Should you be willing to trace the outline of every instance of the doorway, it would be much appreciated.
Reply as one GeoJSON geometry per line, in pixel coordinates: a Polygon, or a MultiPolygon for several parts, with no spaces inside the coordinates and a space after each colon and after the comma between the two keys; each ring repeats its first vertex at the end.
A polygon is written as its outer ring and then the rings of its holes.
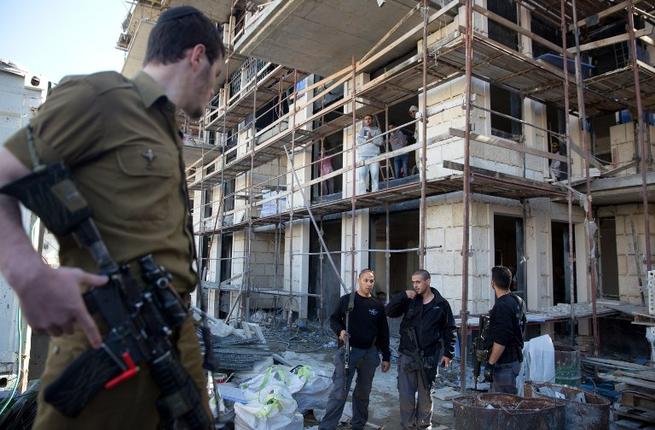
{"type": "Polygon", "coordinates": [[[618,299],[619,295],[618,278],[618,271],[616,235],[616,219],[613,217],[599,218],[600,250],[601,275],[600,279],[601,283],[601,289],[603,297],[618,299]]]}
{"type": "Polygon", "coordinates": [[[526,264],[524,240],[524,226],[522,218],[508,216],[494,215],[494,265],[498,266],[501,265],[509,268],[513,275],[511,287],[511,290],[523,298],[527,306],[526,275],[526,264]]]}
{"type": "Polygon", "coordinates": [[[571,304],[571,290],[573,287],[574,301],[577,302],[577,292],[575,282],[575,235],[572,239],[574,245],[572,250],[574,259],[573,270],[573,283],[571,283],[571,273],[569,265],[569,236],[568,223],[556,222],[551,222],[552,240],[552,262],[553,284],[553,304],[564,303],[571,304]]]}
{"type": "MultiPolygon", "coordinates": [[[[319,294],[323,291],[322,307],[320,297],[308,297],[308,318],[320,320],[323,326],[327,327],[327,323],[331,314],[335,309],[341,295],[341,287],[339,279],[321,245],[316,229],[311,226],[310,231],[309,283],[309,294],[319,294]],[[322,259],[320,255],[312,255],[323,251],[322,259]]],[[[323,238],[335,264],[337,271],[340,271],[341,265],[340,251],[341,247],[341,219],[324,221],[319,224],[323,231],[323,238]]]]}

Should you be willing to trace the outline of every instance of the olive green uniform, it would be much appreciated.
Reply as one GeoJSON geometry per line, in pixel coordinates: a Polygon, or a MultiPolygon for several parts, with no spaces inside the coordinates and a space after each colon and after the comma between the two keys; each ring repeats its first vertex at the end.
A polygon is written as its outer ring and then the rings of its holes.
{"type": "MultiPolygon", "coordinates": [[[[146,254],[152,254],[156,262],[171,272],[175,289],[186,299],[197,283],[197,276],[193,266],[194,250],[183,167],[182,144],[175,120],[175,107],[165,96],[162,88],[143,71],[132,82],[114,71],[66,79],[53,91],[32,121],[37,151],[43,162],[62,160],[71,168],[74,180],[93,211],[93,217],[112,257],[120,263],[126,263],[146,254]]],[[[146,368],[136,376],[109,391],[104,390],[93,399],[77,419],[71,420],[60,414],[40,396],[35,429],[130,428],[149,429],[158,427],[158,415],[154,405],[159,392],[146,368]]],[[[90,347],[79,327],[74,334],[52,338],[41,386],[48,386],[73,359],[90,347]]],[[[197,384],[207,405],[207,392],[199,344],[190,318],[179,331],[177,346],[182,363],[197,384]]],[[[96,266],[88,252],[78,246],[71,237],[58,237],[60,244],[60,262],[62,266],[78,267],[90,272],[96,272],[96,266]]],[[[23,128],[10,138],[5,145],[28,169],[32,167],[25,132],[23,128]]]]}

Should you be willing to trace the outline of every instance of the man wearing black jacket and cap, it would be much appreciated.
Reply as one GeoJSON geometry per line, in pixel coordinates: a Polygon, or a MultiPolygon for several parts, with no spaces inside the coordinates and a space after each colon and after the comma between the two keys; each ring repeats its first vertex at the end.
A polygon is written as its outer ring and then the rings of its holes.
{"type": "Polygon", "coordinates": [[[375,280],[373,270],[365,269],[359,274],[357,290],[353,293],[342,296],[336,309],[330,318],[330,326],[339,339],[340,347],[335,357],[335,368],[333,376],[333,384],[329,397],[325,415],[319,426],[319,430],[334,430],[339,423],[355,371],[357,371],[357,381],[352,397],[353,418],[351,422],[353,430],[363,429],[367,423],[369,398],[375,371],[380,362],[380,352],[382,356],[381,371],[388,372],[390,365],[389,331],[383,305],[371,296],[375,280]],[[349,371],[345,372],[345,353],[349,356],[349,371]],[[349,340],[349,351],[344,351],[346,336],[349,340]],[[348,318],[348,330],[346,330],[346,318],[348,318]],[[349,312],[349,304],[353,304],[349,312]]]}
{"type": "Polygon", "coordinates": [[[448,366],[454,355],[455,334],[456,328],[450,305],[435,288],[430,288],[430,274],[425,270],[418,270],[412,276],[413,289],[397,293],[391,299],[386,308],[387,316],[391,318],[403,316],[400,328],[400,357],[398,367],[398,385],[400,404],[401,425],[403,429],[431,429],[432,407],[431,388],[439,365],[448,366]]]}

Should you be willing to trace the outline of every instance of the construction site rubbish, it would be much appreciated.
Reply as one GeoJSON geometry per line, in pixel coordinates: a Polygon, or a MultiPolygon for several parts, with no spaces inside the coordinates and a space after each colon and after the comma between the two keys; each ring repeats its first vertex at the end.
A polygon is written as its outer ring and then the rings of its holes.
{"type": "Polygon", "coordinates": [[[494,394],[479,394],[460,397],[453,399],[455,420],[455,429],[462,430],[474,429],[499,430],[529,429],[534,430],[560,430],[564,428],[565,416],[564,403],[545,398],[534,398],[528,399],[508,394],[492,393],[494,394]]]}
{"type": "Polygon", "coordinates": [[[605,430],[609,428],[609,423],[610,401],[604,397],[572,387],[555,384],[543,383],[527,382],[524,389],[525,397],[543,398],[544,397],[556,399],[565,404],[565,425],[564,429],[570,429],[605,430]]]}

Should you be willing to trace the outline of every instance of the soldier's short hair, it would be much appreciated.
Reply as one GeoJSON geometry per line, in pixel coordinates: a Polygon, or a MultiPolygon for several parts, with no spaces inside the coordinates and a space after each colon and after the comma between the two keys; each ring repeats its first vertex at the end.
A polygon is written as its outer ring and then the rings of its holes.
{"type": "Polygon", "coordinates": [[[412,276],[421,276],[422,280],[425,281],[431,279],[431,277],[430,273],[426,270],[422,269],[419,269],[412,274],[412,276]]]}
{"type": "Polygon", "coordinates": [[[496,266],[492,268],[492,281],[495,286],[503,290],[509,290],[511,284],[512,278],[512,274],[509,268],[502,266],[496,266]]]}
{"type": "Polygon", "coordinates": [[[360,278],[366,273],[371,273],[374,277],[375,275],[373,270],[369,268],[362,269],[358,276],[358,279],[362,279],[360,278]]]}
{"type": "Polygon", "coordinates": [[[176,62],[184,57],[186,50],[200,44],[205,46],[207,59],[211,65],[225,53],[220,34],[216,25],[209,20],[200,10],[190,6],[180,6],[171,8],[162,13],[149,36],[144,64],[155,63],[164,65],[176,62]]]}

